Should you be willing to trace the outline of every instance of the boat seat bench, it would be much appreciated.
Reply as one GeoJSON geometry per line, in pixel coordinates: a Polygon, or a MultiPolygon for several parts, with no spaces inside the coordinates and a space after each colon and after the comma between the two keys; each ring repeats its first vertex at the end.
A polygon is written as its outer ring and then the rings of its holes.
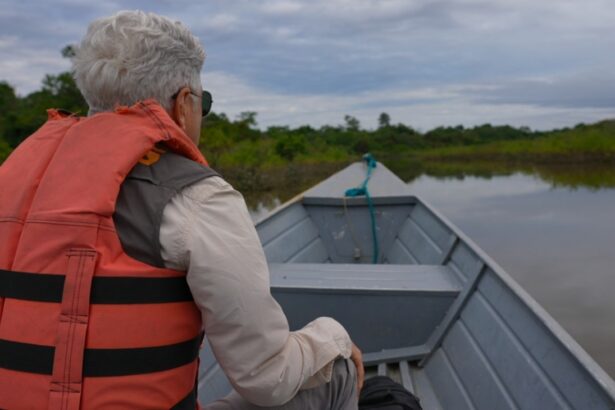
{"type": "Polygon", "coordinates": [[[309,289],[331,289],[337,292],[341,290],[367,292],[377,292],[381,291],[390,292],[402,292],[456,294],[460,291],[461,286],[455,275],[449,267],[440,265],[402,265],[382,264],[378,265],[366,264],[322,264],[300,263],[273,263],[269,265],[272,289],[290,289],[294,288],[309,289]]]}
{"type": "Polygon", "coordinates": [[[272,293],[286,313],[291,329],[298,329],[320,316],[334,317],[347,329],[355,342],[364,352],[369,362],[419,359],[427,353],[425,343],[440,322],[459,293],[462,287],[454,273],[446,266],[436,265],[342,264],[274,263],[269,265],[272,293]]]}

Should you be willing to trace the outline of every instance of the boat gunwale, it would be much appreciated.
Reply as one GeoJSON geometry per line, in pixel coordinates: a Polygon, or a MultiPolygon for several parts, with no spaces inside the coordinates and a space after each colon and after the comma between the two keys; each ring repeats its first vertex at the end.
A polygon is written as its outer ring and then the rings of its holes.
{"type": "Polygon", "coordinates": [[[577,360],[585,372],[600,385],[609,398],[615,402],[615,382],[606,372],[564,328],[508,273],[471,239],[458,228],[449,220],[426,201],[414,196],[417,200],[445,224],[463,242],[484,261],[485,267],[490,268],[493,272],[527,307],[539,320],[542,325],[556,338],[559,343],[573,358],[577,360]]]}

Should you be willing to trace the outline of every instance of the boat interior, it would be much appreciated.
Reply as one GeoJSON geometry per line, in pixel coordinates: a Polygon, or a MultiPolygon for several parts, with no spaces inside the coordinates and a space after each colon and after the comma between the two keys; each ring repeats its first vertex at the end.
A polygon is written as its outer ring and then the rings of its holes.
{"type": "MultiPolygon", "coordinates": [[[[270,267],[272,293],[284,309],[292,328],[299,328],[320,315],[334,317],[344,325],[356,344],[363,350],[367,376],[388,375],[419,396],[425,408],[442,408],[428,376],[417,363],[429,353],[428,341],[463,288],[468,276],[452,261],[444,266],[455,243],[455,236],[411,196],[383,203],[374,198],[374,211],[378,240],[375,265],[370,210],[364,200],[308,198],[287,208],[277,219],[266,222],[258,229],[270,267]]],[[[459,251],[454,258],[465,266],[464,255],[459,251]]]]}
{"type": "MultiPolygon", "coordinates": [[[[610,379],[564,331],[513,281],[466,237],[424,202],[404,191],[405,184],[384,167],[374,174],[376,193],[370,198],[346,198],[338,192],[341,186],[356,186],[365,171],[357,164],[308,191],[256,224],[270,269],[272,293],[287,315],[291,330],[300,328],[319,316],[333,317],[343,325],[363,352],[367,376],[388,375],[418,396],[424,409],[607,408],[612,399],[609,392],[596,382],[596,377],[610,379]],[[385,186],[385,192],[378,192],[379,186],[385,186]],[[596,407],[584,407],[589,402],[596,407]]],[[[208,349],[203,349],[199,381],[199,398],[204,405],[227,394],[232,388],[208,349]]]]}
{"type": "MultiPolygon", "coordinates": [[[[333,317],[345,326],[355,342],[364,351],[367,377],[385,373],[417,394],[428,408],[440,408],[429,379],[415,362],[426,356],[428,349],[426,344],[459,294],[466,279],[462,270],[442,264],[455,241],[443,226],[438,230],[430,219],[428,211],[417,204],[413,197],[408,196],[398,203],[378,204],[374,214],[377,221],[378,243],[377,265],[373,263],[374,251],[369,207],[361,200],[320,201],[316,198],[305,198],[280,211],[277,217],[256,225],[269,264],[272,293],[287,315],[291,329],[298,329],[319,316],[333,317]],[[429,234],[422,226],[430,223],[429,234]],[[399,312],[417,312],[409,316],[399,312]]],[[[231,386],[223,381],[217,381],[219,395],[212,394],[214,390],[205,380],[212,380],[213,375],[201,378],[204,387],[200,396],[203,403],[210,401],[203,398],[227,394],[231,386]]],[[[201,371],[207,373],[206,361],[202,359],[201,371]]],[[[209,358],[210,365],[216,366],[215,362],[209,358]]]]}

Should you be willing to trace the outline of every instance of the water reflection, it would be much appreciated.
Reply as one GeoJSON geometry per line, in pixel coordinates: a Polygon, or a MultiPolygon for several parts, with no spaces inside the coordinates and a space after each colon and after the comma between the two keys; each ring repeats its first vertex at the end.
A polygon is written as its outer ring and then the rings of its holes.
{"type": "MultiPolygon", "coordinates": [[[[519,174],[534,178],[551,188],[580,189],[596,190],[615,188],[615,163],[584,163],[572,164],[568,163],[534,164],[503,162],[474,161],[460,162],[423,162],[410,158],[406,160],[385,161],[384,164],[404,180],[410,182],[425,176],[446,180],[454,179],[461,181],[471,177],[489,180],[496,177],[508,177],[519,174]]],[[[347,165],[346,163],[336,163],[332,164],[295,165],[283,168],[264,169],[242,169],[220,170],[225,177],[245,196],[249,208],[255,211],[260,208],[271,208],[277,200],[284,202],[347,165]]],[[[515,189],[508,186],[513,180],[507,182],[503,188],[501,183],[491,184],[492,189],[515,189]]]]}
{"type": "Polygon", "coordinates": [[[389,168],[403,179],[410,182],[422,175],[448,179],[452,178],[461,179],[468,177],[492,178],[499,176],[510,176],[514,174],[522,174],[536,177],[553,187],[561,187],[573,189],[586,188],[593,190],[615,187],[615,163],[523,163],[495,161],[435,162],[417,162],[411,160],[407,163],[396,161],[386,164],[389,168]]]}
{"type": "Polygon", "coordinates": [[[333,163],[331,164],[299,165],[293,165],[286,167],[277,167],[269,169],[244,168],[222,169],[217,169],[238,191],[242,193],[251,212],[254,220],[276,206],[286,201],[346,166],[346,163],[333,163]]]}
{"type": "MultiPolygon", "coordinates": [[[[615,165],[594,164],[572,165],[525,165],[502,163],[443,163],[422,164],[407,162],[386,165],[405,179],[413,192],[430,202],[479,245],[510,274],[569,332],[611,376],[615,378],[615,356],[611,352],[615,341],[615,271],[615,254],[613,250],[615,237],[615,165]]],[[[254,219],[258,219],[272,209],[346,164],[339,164],[324,172],[322,168],[311,169],[307,167],[287,173],[278,172],[279,187],[272,187],[264,192],[248,188],[246,197],[254,219]]]]}

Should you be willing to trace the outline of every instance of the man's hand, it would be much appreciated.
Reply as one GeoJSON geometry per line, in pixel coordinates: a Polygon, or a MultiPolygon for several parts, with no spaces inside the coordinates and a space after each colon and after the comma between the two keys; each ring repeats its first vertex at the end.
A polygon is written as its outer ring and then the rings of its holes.
{"type": "Polygon", "coordinates": [[[363,386],[365,374],[362,358],[362,353],[358,347],[353,343],[351,353],[350,359],[352,360],[355,365],[357,372],[357,394],[360,393],[363,386]]]}

